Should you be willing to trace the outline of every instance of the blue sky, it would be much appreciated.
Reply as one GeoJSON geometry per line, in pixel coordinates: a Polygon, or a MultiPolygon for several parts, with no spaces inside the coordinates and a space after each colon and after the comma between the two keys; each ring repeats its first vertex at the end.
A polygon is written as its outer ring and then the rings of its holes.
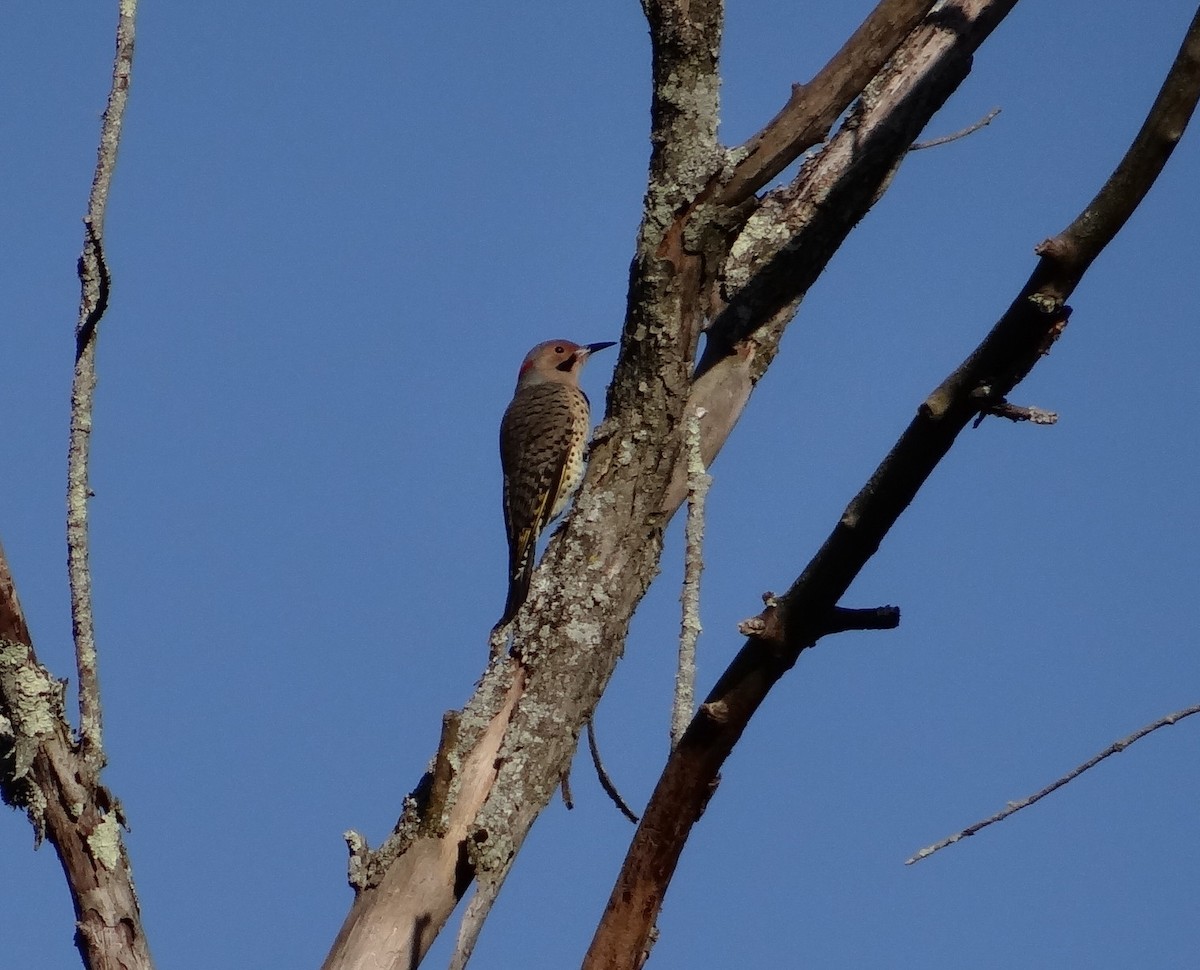
{"type": "MultiPolygon", "coordinates": [[[[346,912],[344,828],[381,840],[434,749],[442,711],[463,704],[486,660],[486,633],[503,605],[505,557],[495,433],[525,351],[541,339],[617,340],[645,176],[649,49],[636,5],[299,3],[143,5],[128,122],[106,227],[113,302],[101,330],[91,512],[110,783],[133,825],[128,839],[152,950],[163,968],[318,966],[346,912]]],[[[1136,727],[1197,700],[1200,677],[1193,608],[1200,571],[1196,500],[1200,354],[1200,143],[1190,130],[1152,194],[1074,294],[1072,325],[1014,399],[1060,412],[1053,429],[990,421],[962,438],[851,590],[846,606],[901,605],[899,631],[834,637],[803,656],[747,732],[686,852],[664,910],[652,966],[1128,967],[1189,965],[1200,947],[1199,722],[1161,731],[1034,808],[911,869],[901,864],[913,851],[1037,788],[1136,727]]],[[[960,129],[999,105],[998,120],[969,139],[915,155],[811,291],[738,430],[713,469],[698,664],[704,693],[741,643],[734,627],[797,574],[929,391],[977,343],[1029,274],[1035,243],[1063,227],[1092,195],[1138,128],[1193,12],[1182,0],[1131,4],[1020,4],[926,136],[960,129]]],[[[115,3],[17,5],[5,33],[5,191],[0,193],[1,533],[41,657],[59,676],[73,675],[62,534],[66,423],[81,225],[111,61],[115,3]]],[[[577,760],[572,813],[555,801],[539,820],[477,948],[474,967],[567,967],[579,962],[632,833],[577,760]]],[[[728,9],[722,137],[744,140],[835,50],[872,5],[771,3],[728,9]]],[[[635,807],[647,799],[666,752],[681,554],[678,526],[596,721],[611,773],[635,807]]],[[[0,966],[75,968],[69,899],[50,848],[33,853],[23,817],[0,813],[0,966]]],[[[584,385],[598,404],[615,357],[592,361],[584,385]]],[[[427,965],[445,965],[448,938],[427,965]]]]}

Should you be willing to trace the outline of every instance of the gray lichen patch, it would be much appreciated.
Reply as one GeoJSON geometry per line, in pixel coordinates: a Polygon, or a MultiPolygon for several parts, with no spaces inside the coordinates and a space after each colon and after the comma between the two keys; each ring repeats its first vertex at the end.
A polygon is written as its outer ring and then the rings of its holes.
{"type": "Polygon", "coordinates": [[[114,815],[106,814],[87,838],[88,849],[92,857],[100,866],[109,871],[115,870],[120,863],[121,851],[120,827],[114,815]]]}
{"type": "Polygon", "coordinates": [[[22,746],[22,741],[36,741],[51,735],[64,720],[64,683],[53,678],[45,668],[31,660],[29,647],[13,641],[0,641],[0,685],[10,717],[10,726],[18,751],[22,746]]]}

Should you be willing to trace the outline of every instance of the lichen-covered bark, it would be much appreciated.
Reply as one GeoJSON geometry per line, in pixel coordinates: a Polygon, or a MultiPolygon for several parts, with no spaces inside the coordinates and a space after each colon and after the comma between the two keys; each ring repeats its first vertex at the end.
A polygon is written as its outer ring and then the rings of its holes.
{"type": "Polygon", "coordinates": [[[121,812],[73,740],[64,713],[65,682],[56,679],[37,661],[4,552],[0,547],[0,795],[6,803],[26,811],[38,842],[47,839],[55,849],[64,870],[76,914],[76,941],[85,965],[92,970],[151,970],[152,966],[121,831],[121,812]]]}
{"type": "MultiPolygon", "coordinates": [[[[473,879],[478,890],[464,917],[455,965],[461,967],[534,819],[553,795],[585,725],[620,659],[630,618],[658,570],[663,530],[683,497],[675,467],[685,408],[701,402],[713,418],[701,451],[708,462],[728,433],[805,291],[847,234],[881,194],[912,140],[969,70],[970,54],[1016,0],[965,0],[947,4],[915,30],[911,3],[886,2],[881,7],[906,10],[883,41],[869,30],[859,48],[848,44],[837,57],[871,63],[859,89],[890,61],[837,137],[786,187],[759,200],[715,201],[751,152],[725,149],[716,140],[721,4],[646,1],[654,48],[650,174],[631,277],[620,359],[574,511],[546,551],[515,629],[513,653],[490,664],[472,699],[460,713],[381,855],[357,846],[352,860],[357,891],[354,907],[325,964],[326,969],[414,966],[473,879]],[[693,363],[700,335],[709,327],[711,349],[698,377],[693,363]]],[[[843,105],[858,92],[832,83],[817,94],[843,105]]],[[[801,151],[802,137],[779,138],[779,152],[801,151]]],[[[779,117],[826,117],[829,104],[779,117]]],[[[844,79],[845,71],[830,69],[827,76],[844,79]]]]}
{"type": "Polygon", "coordinates": [[[52,844],[62,865],[76,915],[76,942],[85,966],[93,970],[150,970],[152,965],[122,833],[122,810],[99,779],[105,763],[88,556],[87,502],[89,498],[88,471],[97,327],[108,303],[109,277],[103,251],[103,230],[107,200],[117,157],[132,68],[137,0],[119,0],[111,86],[102,123],[87,214],[84,247],[79,261],[80,297],[68,451],[67,512],[67,560],[79,696],[79,739],[74,738],[64,712],[64,682],[56,679],[37,660],[5,557],[0,549],[0,793],[6,802],[25,809],[39,843],[44,838],[52,844]]]}
{"type": "Polygon", "coordinates": [[[1042,257],[1032,276],[979,347],[923,402],[908,428],[837,522],[831,534],[785,595],[771,599],[764,613],[743,625],[750,638],[717,682],[670,757],[643,816],[584,963],[584,970],[641,966],[658,912],[684,844],[717,784],[721,766],[771,688],[796,661],[801,651],[832,632],[894,625],[888,609],[855,611],[839,608],[840,599],[963,429],[978,415],[990,413],[1045,354],[1065,327],[1070,312],[1064,302],[1102,249],[1122,227],[1160,173],[1200,99],[1200,16],[1198,12],[1160,93],[1135,141],[1104,188],[1069,227],[1037,248],[1042,257]]]}

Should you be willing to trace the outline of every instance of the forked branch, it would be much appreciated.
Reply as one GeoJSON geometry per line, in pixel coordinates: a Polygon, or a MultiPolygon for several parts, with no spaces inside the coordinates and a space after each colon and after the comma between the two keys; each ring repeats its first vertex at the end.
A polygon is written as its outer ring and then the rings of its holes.
{"type": "Polygon", "coordinates": [[[738,205],[764,187],[805,151],[821,142],[838,118],[891,57],[910,32],[918,26],[934,5],[934,0],[882,0],[828,63],[806,84],[796,84],[787,103],[772,120],[742,146],[744,156],[714,198],[721,205],[738,205]]]}
{"type": "Polygon", "coordinates": [[[1033,273],[1003,317],[970,357],[931,394],[887,457],[845,511],[824,544],[786,594],[773,605],[765,635],[750,638],[716,684],[667,763],[645,811],[584,962],[584,969],[638,967],[685,842],[715,789],[720,768],[773,685],[825,631],[820,627],[962,430],[993,399],[1002,399],[1023,379],[1059,336],[1069,314],[1065,301],[1097,255],[1114,236],[1154,182],[1190,119],[1200,93],[1200,16],[1199,12],[1140,132],[1106,186],[1068,228],[1038,248],[1041,257],[1033,273]]]}
{"type": "MultiPolygon", "coordinates": [[[[693,374],[694,351],[700,330],[713,308],[710,285],[755,208],[708,206],[699,201],[730,161],[717,142],[717,62],[722,22],[720,0],[646,3],[654,51],[650,174],[631,276],[621,355],[609,394],[605,418],[593,439],[587,473],[568,519],[553,538],[533,578],[528,607],[515,626],[517,669],[499,659],[488,666],[462,716],[447,764],[478,763],[489,770],[476,787],[453,779],[443,800],[426,801],[418,785],[386,845],[392,848],[379,881],[355,881],[356,900],[324,970],[357,970],[365,966],[414,966],[472,882],[480,895],[468,905],[457,951],[465,960],[492,900],[510,870],[533,821],[555,790],[621,654],[631,615],[657,573],[665,526],[686,494],[686,474],[672,475],[687,413],[702,405],[701,455],[707,462],[773,354],[732,338],[720,375],[709,381],[693,374]],[[518,675],[525,679],[515,696],[509,691],[518,675]]],[[[811,211],[837,212],[813,234],[803,267],[790,266],[790,299],[751,306],[747,326],[783,329],[808,284],[887,185],[889,174],[933,113],[966,76],[972,53],[1016,0],[943,0],[952,13],[917,31],[926,42],[923,59],[911,65],[893,56],[896,75],[911,67],[916,92],[893,106],[899,133],[872,139],[870,165],[851,165],[867,151],[860,138],[837,162],[845,166],[825,183],[836,188],[855,183],[835,200],[811,199],[811,211]]],[[[703,716],[720,717],[719,710],[705,705],[703,716]]]]}
{"type": "Polygon", "coordinates": [[[136,0],[120,0],[112,81],[104,115],[85,225],[85,240],[78,266],[81,294],[75,331],[76,349],[69,434],[66,532],[72,620],[79,685],[79,738],[76,744],[64,712],[65,685],[38,662],[7,563],[0,549],[0,793],[8,803],[26,810],[37,840],[48,839],[59,855],[76,914],[76,942],[86,967],[151,970],[152,966],[122,835],[123,818],[120,806],[99,780],[104,756],[88,553],[88,462],[95,381],[94,357],[97,328],[108,302],[110,280],[103,247],[105,209],[116,160],[127,98],[134,47],[136,0]]]}

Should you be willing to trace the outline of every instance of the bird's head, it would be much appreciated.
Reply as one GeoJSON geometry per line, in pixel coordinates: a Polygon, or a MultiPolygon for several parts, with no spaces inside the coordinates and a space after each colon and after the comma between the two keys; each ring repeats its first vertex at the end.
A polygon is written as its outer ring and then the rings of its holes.
{"type": "Polygon", "coordinates": [[[603,342],[581,345],[565,339],[544,341],[531,349],[524,359],[519,370],[518,387],[538,383],[551,382],[576,384],[584,364],[592,353],[613,346],[615,342],[603,342]]]}

